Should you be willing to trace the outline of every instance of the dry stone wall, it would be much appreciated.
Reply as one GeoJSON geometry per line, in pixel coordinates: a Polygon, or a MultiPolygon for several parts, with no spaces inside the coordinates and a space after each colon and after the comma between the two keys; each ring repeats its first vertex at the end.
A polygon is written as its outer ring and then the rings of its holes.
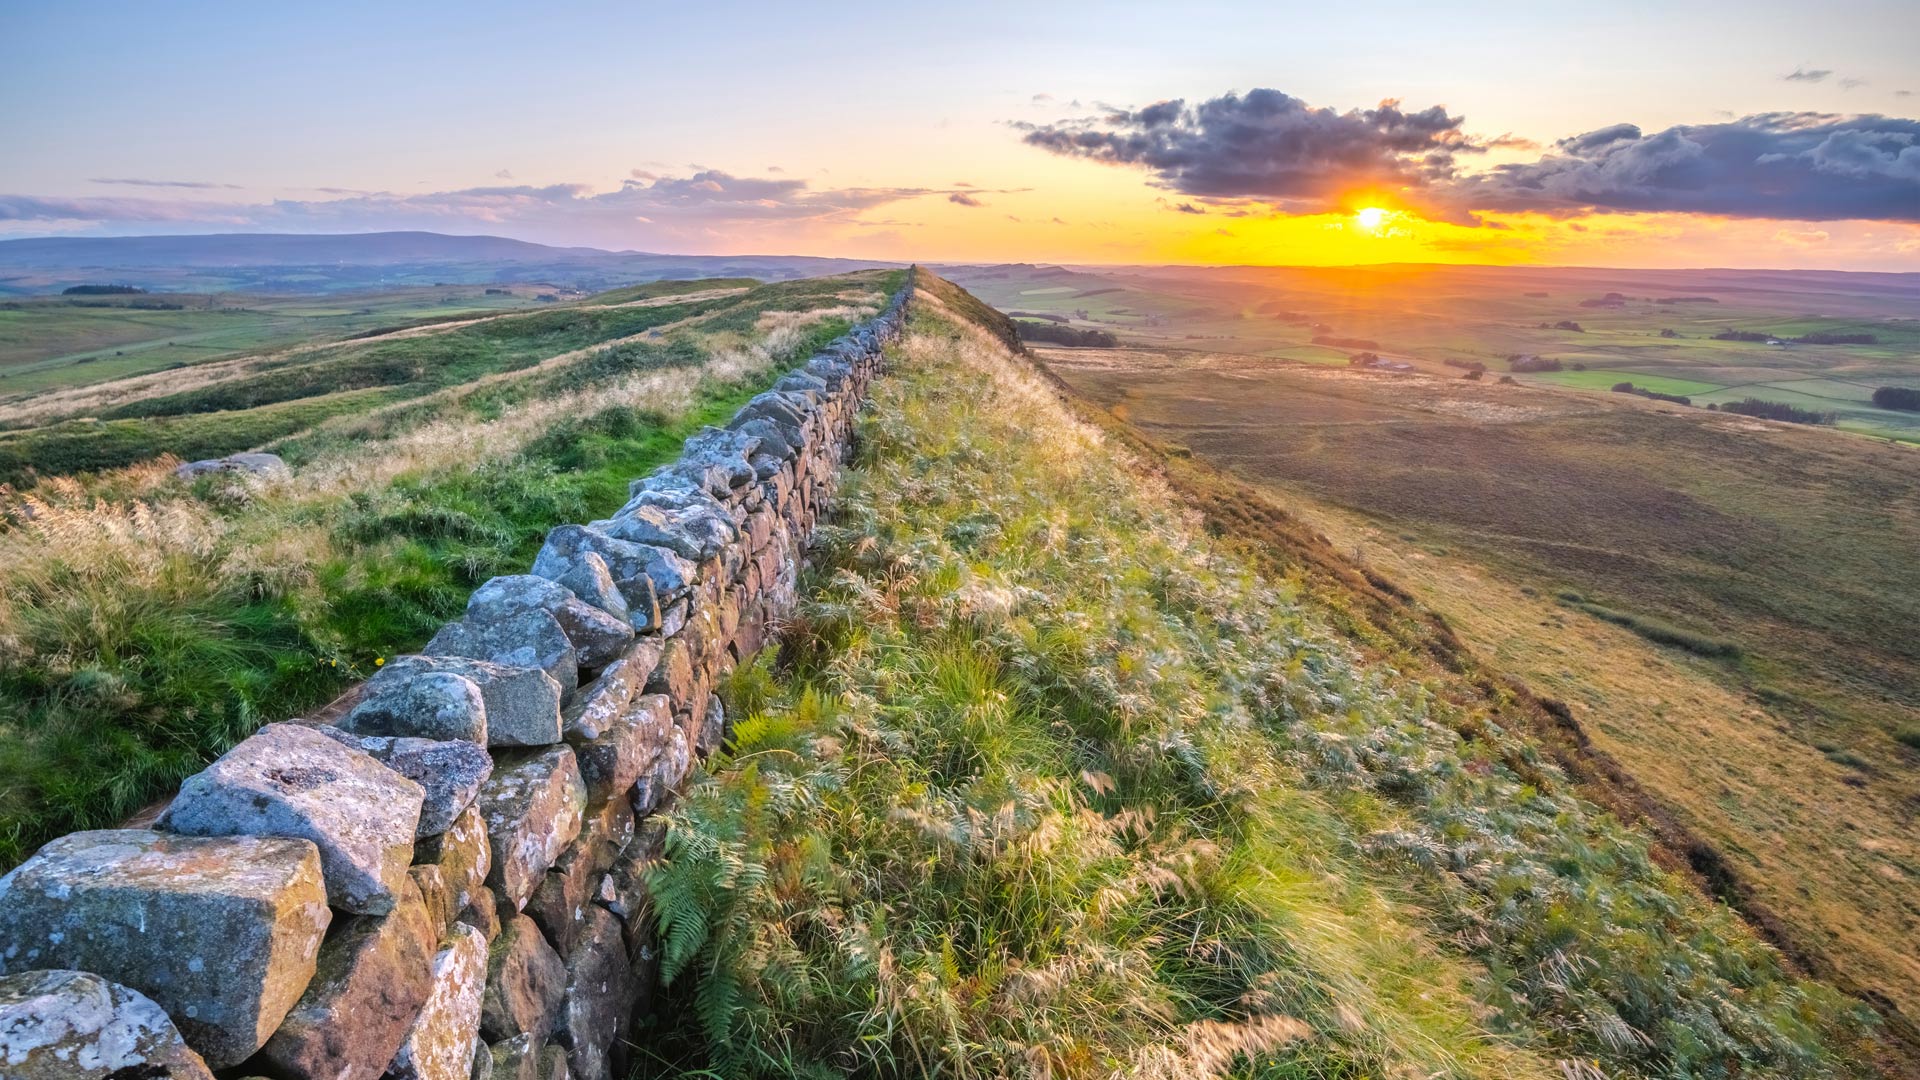
{"type": "Polygon", "coordinates": [[[299,721],[267,725],[186,783],[153,829],[92,830],[54,840],[0,881],[0,1078],[251,1078],[294,1080],[605,1080],[625,1074],[631,1026],[657,976],[644,876],[663,839],[655,816],[698,759],[722,743],[728,723],[714,683],[770,641],[794,606],[804,544],[831,494],[866,387],[901,328],[910,284],[883,310],[752,400],[727,425],[694,435],[678,461],[632,484],[630,502],[609,519],[553,529],[529,573],[490,580],[420,654],[386,665],[333,725],[299,721]]]}

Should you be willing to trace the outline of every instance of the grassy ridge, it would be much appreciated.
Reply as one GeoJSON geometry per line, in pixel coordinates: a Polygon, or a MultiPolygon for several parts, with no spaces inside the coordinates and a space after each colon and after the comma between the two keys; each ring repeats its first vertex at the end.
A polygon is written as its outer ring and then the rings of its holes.
{"type": "Polygon", "coordinates": [[[673,989],[648,1072],[737,1076],[950,1075],[1349,1077],[1370,1076],[1825,1075],[1841,1068],[1857,1019],[1832,990],[1794,981],[1736,919],[1651,863],[1643,841],[1580,801],[1529,745],[1428,683],[1361,660],[1321,624],[1299,582],[1268,578],[1198,532],[1180,501],[1098,433],[1073,421],[1045,385],[963,315],[972,299],[929,280],[893,375],[879,384],[836,527],[823,532],[806,603],[777,669],[743,672],[729,689],[735,741],[687,791],[670,824],[668,861],[651,880],[673,989]]]}
{"type": "Polygon", "coordinates": [[[773,286],[731,300],[752,312],[747,331],[710,332],[694,324],[657,344],[645,341],[532,371],[487,377],[388,409],[339,417],[280,446],[299,471],[290,483],[262,491],[218,476],[183,485],[167,476],[168,460],[91,478],[50,480],[13,501],[0,543],[0,866],[11,866],[46,838],[76,828],[112,824],[171,787],[260,723],[317,707],[394,653],[416,647],[463,608],[470,589],[490,576],[523,570],[553,525],[603,516],[625,501],[628,481],[676,455],[687,434],[726,417],[782,367],[846,329],[845,294],[877,307],[890,278],[868,275],[773,286]],[[768,328],[758,322],[768,308],[805,314],[768,328]]]}

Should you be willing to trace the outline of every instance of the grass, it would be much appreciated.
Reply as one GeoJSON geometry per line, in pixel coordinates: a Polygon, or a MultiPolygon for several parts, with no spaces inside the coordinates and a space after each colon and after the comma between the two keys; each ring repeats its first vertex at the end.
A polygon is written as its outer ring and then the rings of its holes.
{"type": "Polygon", "coordinates": [[[1856,1032],[1854,1010],[1829,989],[1793,980],[1739,922],[1651,863],[1643,841],[1582,802],[1521,738],[1488,724],[1469,736],[1466,709],[1418,679],[1366,661],[1320,621],[1300,579],[1271,578],[1200,531],[1189,509],[1125,451],[1063,410],[1053,390],[969,316],[965,294],[925,278],[908,339],[875,394],[834,525],[821,533],[803,607],[777,665],[737,672],[727,690],[734,737],[677,803],[652,887],[670,990],[641,1075],[1238,1076],[1242,1077],[1832,1075],[1856,1032]]]}
{"type": "Polygon", "coordinates": [[[1743,649],[1736,643],[1679,627],[1664,621],[1613,609],[1592,602],[1574,601],[1569,605],[1594,617],[1629,629],[1649,641],[1682,649],[1693,654],[1710,658],[1737,658],[1742,655],[1743,649]]]}
{"type": "Polygon", "coordinates": [[[261,724],[319,706],[393,654],[417,647],[488,577],[523,570],[550,527],[605,515],[625,501],[628,481],[676,455],[687,434],[728,416],[786,365],[844,330],[851,316],[877,308],[890,278],[870,274],[832,280],[832,287],[867,305],[795,303],[795,296],[815,297],[819,284],[773,285],[728,300],[727,319],[747,310],[746,332],[686,324],[664,339],[486,375],[414,400],[335,417],[280,444],[299,471],[293,481],[268,488],[216,476],[187,485],[170,477],[171,457],[85,477],[52,479],[12,498],[0,544],[0,866],[10,866],[54,834],[118,822],[261,724]],[[767,309],[785,312],[761,328],[767,309]]]}
{"type": "Polygon", "coordinates": [[[1583,371],[1564,370],[1557,372],[1540,373],[1529,376],[1528,382],[1543,382],[1572,388],[1594,390],[1609,390],[1619,382],[1632,382],[1636,387],[1662,393],[1684,396],[1702,394],[1721,389],[1719,384],[1625,370],[1589,370],[1583,371]]]}

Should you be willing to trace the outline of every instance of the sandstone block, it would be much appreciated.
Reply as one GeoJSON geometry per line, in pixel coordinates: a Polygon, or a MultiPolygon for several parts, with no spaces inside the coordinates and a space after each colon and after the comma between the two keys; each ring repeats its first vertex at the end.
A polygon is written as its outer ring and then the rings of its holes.
{"type": "Polygon", "coordinates": [[[661,694],[642,694],[631,700],[626,708],[594,738],[572,740],[589,797],[596,800],[624,793],[630,789],[665,746],[672,721],[669,700],[661,694]]]}
{"type": "Polygon", "coordinates": [[[537,1046],[558,1028],[566,987],[566,966],[530,919],[522,915],[507,922],[490,950],[485,991],[482,999],[481,1032],[487,1039],[496,1041],[521,1036],[529,1037],[537,1046]]]}
{"type": "Polygon", "coordinates": [[[461,814],[445,832],[425,840],[416,846],[414,857],[416,864],[424,864],[437,870],[444,893],[448,918],[456,917],[471,906],[493,903],[484,885],[491,868],[492,856],[485,823],[478,803],[461,814]]]}
{"type": "Polygon", "coordinates": [[[325,725],[317,730],[333,739],[368,754],[392,770],[422,786],[423,804],[415,836],[424,838],[442,833],[472,804],[482,783],[492,772],[492,759],[483,748],[465,739],[440,741],[420,738],[358,735],[325,725]]]}
{"type": "Polygon", "coordinates": [[[463,657],[514,667],[540,669],[558,684],[563,697],[573,691],[578,684],[578,658],[576,650],[557,619],[545,610],[533,609],[483,620],[470,616],[442,627],[422,650],[425,655],[463,657]]]}
{"type": "Polygon", "coordinates": [[[265,1043],[308,985],[330,919],[319,851],[311,841],[276,837],[197,838],[137,830],[78,832],[52,841],[0,881],[0,975],[43,967],[90,971],[149,996],[174,1019],[190,1045],[216,1069],[239,1063],[265,1043]]]}
{"type": "Polygon", "coordinates": [[[409,887],[386,916],[354,916],[335,928],[320,951],[316,973],[304,994],[259,1054],[258,1060],[278,1075],[305,1080],[378,1080],[399,1049],[412,1020],[424,1007],[432,986],[434,957],[441,932],[416,890],[409,887]]]}
{"type": "Polygon", "coordinates": [[[540,669],[498,664],[466,657],[421,655],[398,658],[369,680],[363,699],[338,726],[355,734],[402,736],[445,739],[464,738],[491,746],[541,746],[559,742],[560,685],[540,669]],[[430,731],[406,708],[408,687],[424,675],[454,675],[475,685],[482,701],[477,720],[468,724],[469,729],[477,729],[478,738],[450,731],[430,731]]]}
{"type": "Polygon", "coordinates": [[[187,836],[278,836],[310,840],[319,848],[330,904],[350,912],[380,914],[392,909],[396,891],[404,885],[422,805],[422,787],[365,754],[302,724],[268,724],[186,782],[159,821],[159,828],[187,836]]]}
{"type": "Polygon", "coordinates": [[[517,908],[524,906],[548,868],[578,835],[587,801],[586,791],[572,748],[563,746],[497,759],[494,775],[483,788],[479,801],[491,852],[491,872],[486,880],[517,908]]]}
{"type": "Polygon", "coordinates": [[[414,1018],[387,1074],[397,1080],[467,1080],[472,1072],[486,972],[486,945],[479,933],[456,921],[433,960],[431,987],[425,1003],[414,1018]]]}
{"type": "Polygon", "coordinates": [[[639,988],[624,949],[619,922],[606,910],[592,906],[587,910],[584,929],[567,964],[567,993],[558,1040],[567,1047],[570,1072],[582,1080],[612,1080],[615,1044],[626,1034],[639,988]]]}
{"type": "Polygon", "coordinates": [[[465,740],[484,745],[488,739],[486,707],[482,691],[472,680],[451,671],[423,670],[420,665],[395,664],[382,669],[367,683],[361,699],[341,722],[342,730],[373,735],[418,737],[434,740],[465,740]]]}
{"type": "MultiPolygon", "coordinates": [[[[574,595],[571,590],[548,579],[532,575],[514,575],[495,578],[478,588],[470,599],[466,614],[469,621],[487,622],[505,619],[538,609],[553,616],[577,652],[579,666],[597,670],[622,655],[634,637],[623,599],[620,618],[574,595]]],[[[605,572],[604,558],[599,560],[601,572],[605,572]]]]}

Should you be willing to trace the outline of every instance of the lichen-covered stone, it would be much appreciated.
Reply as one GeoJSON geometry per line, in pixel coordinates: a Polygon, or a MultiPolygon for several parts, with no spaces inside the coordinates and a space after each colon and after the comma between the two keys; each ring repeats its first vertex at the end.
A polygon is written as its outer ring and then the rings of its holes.
{"type": "Polygon", "coordinates": [[[566,576],[587,551],[597,554],[603,559],[618,588],[633,609],[632,619],[636,629],[644,629],[638,622],[644,608],[657,600],[675,600],[693,584],[694,564],[669,549],[624,541],[583,525],[564,525],[550,531],[532,569],[535,575],[557,581],[566,576]],[[636,585],[642,579],[650,584],[644,589],[636,585]]]}
{"type": "Polygon", "coordinates": [[[669,734],[665,747],[632,789],[630,799],[635,815],[643,817],[652,813],[662,804],[668,794],[677,788],[691,767],[692,749],[684,728],[676,725],[669,734]]]}
{"type": "Polygon", "coordinates": [[[344,744],[368,754],[389,768],[422,786],[423,802],[416,836],[424,838],[445,832],[458,817],[472,805],[481,785],[492,772],[492,758],[483,748],[465,739],[441,740],[356,734],[325,725],[316,730],[344,744]]]}
{"type": "Polygon", "coordinates": [[[339,723],[342,729],[359,734],[440,738],[464,738],[490,746],[544,746],[560,741],[561,686],[540,669],[498,664],[466,657],[421,655],[399,657],[368,681],[362,701],[339,723]],[[479,737],[429,729],[408,708],[409,685],[422,675],[455,675],[474,684],[481,699],[477,723],[470,724],[479,737]]]}
{"type": "Polygon", "coordinates": [[[441,933],[416,889],[409,884],[390,913],[383,916],[354,916],[335,928],[321,949],[315,976],[302,997],[259,1054],[258,1060],[278,1075],[296,1080],[378,1080],[399,1050],[413,1017],[424,1007],[432,987],[434,958],[441,933]]]}
{"type": "Polygon", "coordinates": [[[423,799],[422,787],[364,753],[303,725],[267,724],[185,783],[158,823],[161,829],[188,836],[279,836],[310,840],[319,848],[331,905],[353,913],[380,914],[392,909],[396,890],[405,884],[423,799]]]}
{"type": "Polygon", "coordinates": [[[310,841],[275,837],[197,838],[140,830],[78,832],[52,841],[0,881],[0,975],[45,967],[90,971],[146,994],[171,1015],[191,1046],[215,1069],[238,1063],[263,1045],[308,985],[330,919],[318,848],[310,841]]]}
{"type": "Polygon", "coordinates": [[[666,745],[672,722],[670,703],[663,694],[642,694],[633,698],[626,707],[595,739],[571,739],[590,798],[597,800],[628,792],[666,745]]]}
{"type": "Polygon", "coordinates": [[[558,1028],[566,986],[566,966],[530,918],[520,914],[502,925],[501,933],[490,949],[486,987],[482,1002],[481,1032],[490,1041],[525,1035],[542,1042],[558,1028]]]}
{"type": "Polygon", "coordinates": [[[571,590],[549,579],[533,575],[513,575],[494,578],[480,587],[470,598],[466,616],[469,621],[490,622],[509,618],[536,609],[552,615],[576,650],[579,666],[597,670],[621,656],[635,635],[623,612],[619,618],[575,595],[571,590]]]}
{"type": "Polygon", "coordinates": [[[445,626],[421,649],[424,655],[463,657],[514,667],[535,668],[543,671],[558,684],[563,697],[575,689],[578,682],[578,656],[573,644],[554,615],[539,609],[527,609],[482,620],[471,615],[445,626]]]}
{"type": "Polygon", "coordinates": [[[639,987],[625,952],[619,922],[607,911],[596,906],[588,908],[583,929],[567,964],[567,990],[559,1041],[567,1047],[571,1074],[581,1080],[612,1080],[614,1045],[627,1031],[639,987]]]}
{"type": "Polygon", "coordinates": [[[452,891],[441,868],[432,864],[410,866],[408,873],[410,882],[415,886],[434,925],[442,929],[454,919],[460,909],[454,904],[452,891]]]}
{"type": "Polygon", "coordinates": [[[568,589],[584,602],[594,605],[614,617],[627,622],[630,618],[629,602],[620,592],[604,559],[596,553],[587,551],[572,563],[570,568],[556,583],[568,589]]]}
{"type": "Polygon", "coordinates": [[[341,729],[369,735],[418,737],[433,740],[464,740],[485,745],[488,739],[486,701],[478,684],[453,671],[434,671],[400,662],[381,669],[365,686],[360,699],[341,722],[341,729]]]}
{"type": "Polygon", "coordinates": [[[428,865],[439,871],[449,917],[455,917],[470,906],[492,901],[484,885],[491,868],[492,854],[481,809],[476,801],[444,833],[425,839],[415,848],[414,863],[428,865]]]}
{"type": "Polygon", "coordinates": [[[588,798],[572,748],[561,746],[547,750],[497,758],[495,774],[482,789],[479,804],[485,821],[491,854],[491,872],[486,880],[517,908],[524,905],[549,867],[578,835],[588,798]]]}
{"type": "Polygon", "coordinates": [[[41,970],[0,977],[0,1075],[10,1080],[121,1080],[123,1076],[175,1080],[211,1080],[212,1075],[202,1058],[187,1046],[169,1016],[147,996],[89,973],[68,970],[41,970]]]}
{"type": "Polygon", "coordinates": [[[387,1074],[396,1080],[467,1080],[472,1071],[486,971],[486,942],[473,928],[455,922],[433,960],[431,988],[426,1001],[412,1022],[387,1074]]]}

